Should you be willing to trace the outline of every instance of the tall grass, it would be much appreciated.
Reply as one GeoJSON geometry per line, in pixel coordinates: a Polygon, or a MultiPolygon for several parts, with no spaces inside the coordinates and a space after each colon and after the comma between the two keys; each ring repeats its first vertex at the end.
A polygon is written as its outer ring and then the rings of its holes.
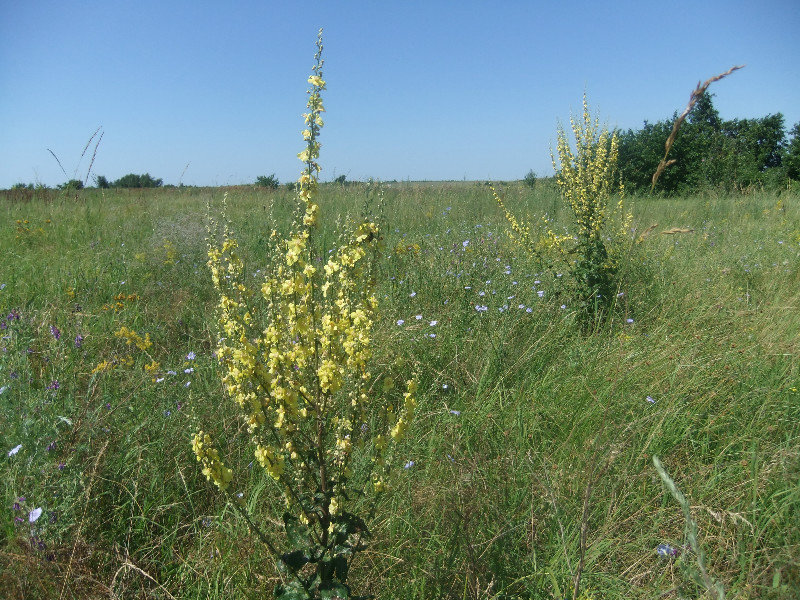
{"type": "MultiPolygon", "coordinates": [[[[684,536],[684,516],[651,464],[655,453],[687,498],[704,548],[706,569],[731,598],[795,598],[800,590],[800,424],[800,383],[798,379],[800,220],[797,196],[762,194],[635,200],[632,239],[658,224],[622,261],[619,315],[587,336],[553,275],[539,273],[507,244],[504,220],[482,184],[386,184],[385,254],[378,289],[383,316],[374,333],[378,365],[388,375],[412,367],[420,373],[418,421],[400,450],[406,465],[392,480],[394,491],[376,507],[373,546],[353,565],[352,584],[381,598],[548,598],[572,596],[576,584],[584,598],[645,598],[702,594],[680,566],[696,560],[684,536]],[[667,543],[678,554],[659,557],[658,545],[667,543]],[[691,228],[693,233],[662,235],[672,227],[691,228]]],[[[197,422],[215,422],[226,439],[244,441],[246,433],[222,406],[212,324],[216,297],[205,267],[205,202],[222,199],[222,189],[81,191],[76,195],[0,203],[0,318],[0,451],[0,598],[258,598],[277,581],[261,548],[247,528],[224,516],[231,508],[206,493],[204,478],[193,465],[188,433],[197,422]],[[145,353],[114,334],[124,326],[153,341],[145,353]],[[30,511],[41,506],[43,515],[30,524],[30,511]],[[92,373],[105,360],[111,367],[92,373]]],[[[229,190],[228,210],[250,278],[262,268],[268,233],[258,215],[272,214],[288,228],[293,192],[244,188],[229,190]]],[[[250,480],[246,504],[265,524],[281,515],[280,490],[230,443],[225,461],[250,480]]],[[[568,223],[556,191],[541,180],[535,190],[510,183],[503,192],[508,207],[529,214],[547,212],[556,223],[568,223]]],[[[319,205],[330,214],[357,216],[371,186],[321,186],[319,205]]]]}

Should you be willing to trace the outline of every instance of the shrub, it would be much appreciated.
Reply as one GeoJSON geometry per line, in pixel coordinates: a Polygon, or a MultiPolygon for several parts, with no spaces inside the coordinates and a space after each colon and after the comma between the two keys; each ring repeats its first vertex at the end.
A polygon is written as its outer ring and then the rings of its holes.
{"type": "Polygon", "coordinates": [[[162,179],[155,179],[148,173],[140,175],[130,173],[113,182],[112,187],[119,188],[151,188],[160,187],[164,184],[162,179]]]}
{"type": "Polygon", "coordinates": [[[530,170],[523,179],[524,184],[532,189],[536,186],[537,177],[534,171],[530,170]]]}
{"type": "Polygon", "coordinates": [[[274,173],[268,176],[258,176],[255,183],[256,186],[263,187],[271,189],[277,189],[280,184],[278,179],[274,173]]]}
{"type": "Polygon", "coordinates": [[[788,177],[794,180],[800,180],[800,122],[797,122],[790,131],[791,139],[787,145],[785,152],[784,161],[788,177]]]}
{"type": "Polygon", "coordinates": [[[65,190],[81,190],[84,186],[82,181],[76,179],[72,179],[67,182],[58,186],[58,189],[65,190]]]}

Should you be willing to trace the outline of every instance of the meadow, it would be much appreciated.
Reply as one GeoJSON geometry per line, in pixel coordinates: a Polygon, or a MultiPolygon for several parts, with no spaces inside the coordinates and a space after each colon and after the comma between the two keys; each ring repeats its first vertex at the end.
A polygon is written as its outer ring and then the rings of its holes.
{"type": "MultiPolygon", "coordinates": [[[[582,599],[702,597],[706,591],[688,576],[698,558],[687,544],[683,511],[657,475],[651,457],[657,455],[689,502],[709,574],[724,585],[728,598],[796,598],[800,593],[800,423],[800,197],[795,191],[628,198],[634,216],[621,268],[619,293],[608,319],[587,330],[563,289],[561,273],[543,272],[505,236],[508,225],[485,183],[322,184],[318,201],[325,223],[348,222],[383,196],[382,253],[377,275],[378,319],[373,333],[374,371],[389,378],[398,367],[418,373],[417,417],[401,447],[402,462],[370,517],[371,541],[351,566],[352,588],[379,598],[570,598],[578,571],[582,599]]],[[[225,190],[214,188],[62,191],[39,197],[0,196],[0,567],[0,597],[12,599],[87,598],[263,598],[279,578],[268,552],[201,473],[190,440],[200,427],[215,433],[226,462],[245,480],[243,503],[266,530],[278,532],[283,508],[278,484],[253,464],[245,427],[222,388],[217,361],[217,297],[207,266],[207,204],[216,216],[225,190]]],[[[250,278],[262,276],[272,219],[287,226],[296,200],[293,191],[244,187],[228,189],[227,213],[250,278]]],[[[570,218],[554,182],[541,179],[533,189],[513,181],[497,189],[513,212],[566,225],[570,218]]],[[[333,249],[337,232],[323,227],[320,243],[333,249]]]]}

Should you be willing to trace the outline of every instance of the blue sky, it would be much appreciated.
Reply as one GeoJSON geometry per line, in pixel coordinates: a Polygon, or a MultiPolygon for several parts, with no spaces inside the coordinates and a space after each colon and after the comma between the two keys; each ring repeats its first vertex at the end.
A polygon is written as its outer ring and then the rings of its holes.
{"type": "Polygon", "coordinates": [[[559,121],[566,122],[586,89],[592,109],[612,127],[635,128],[682,110],[696,83],[740,63],[748,67],[711,86],[722,118],[758,117],[782,111],[788,127],[800,120],[800,4],[797,0],[657,2],[438,2],[433,0],[393,2],[143,1],[63,2],[0,0],[0,189],[18,182],[62,183],[66,179],[48,149],[59,157],[69,177],[85,178],[91,151],[80,161],[83,146],[99,125],[105,131],[91,172],[113,180],[127,173],[147,173],[171,183],[195,185],[228,185],[253,182],[257,176],[275,173],[282,182],[296,179],[301,166],[295,155],[302,149],[302,115],[317,29],[324,26],[327,118],[321,137],[323,180],[344,174],[350,179],[520,179],[531,169],[542,175],[552,173],[549,150],[559,121]]]}

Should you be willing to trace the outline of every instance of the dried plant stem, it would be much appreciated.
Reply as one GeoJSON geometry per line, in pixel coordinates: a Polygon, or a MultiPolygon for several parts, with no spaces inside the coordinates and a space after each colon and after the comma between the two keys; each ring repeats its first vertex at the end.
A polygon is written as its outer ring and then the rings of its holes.
{"type": "Polygon", "coordinates": [[[87,510],[91,500],[91,491],[96,479],[99,464],[109,444],[109,440],[106,440],[95,460],[89,479],[85,494],[85,502],[83,508],[83,513],[77,531],[64,578],[59,596],[59,600],[63,600],[67,591],[69,580],[72,570],[73,560],[75,556],[78,543],[81,538],[81,533],[85,522],[87,510]]]}
{"type": "Polygon", "coordinates": [[[84,187],[87,184],[96,156],[99,145],[104,135],[104,132],[102,132],[95,145],[89,166],[86,175],[84,179],[84,187]]]}
{"type": "Polygon", "coordinates": [[[651,192],[652,192],[658,179],[665,169],[675,163],[675,159],[667,160],[667,157],[676,137],[680,127],[699,99],[706,91],[710,84],[720,80],[737,70],[742,68],[746,65],[740,65],[732,67],[725,72],[711,78],[702,83],[698,82],[697,86],[690,96],[690,99],[684,111],[675,121],[671,132],[665,144],[665,153],[656,170],[652,178],[651,192]]]}
{"type": "Polygon", "coordinates": [[[48,152],[54,157],[62,171],[65,177],[68,177],[64,168],[56,154],[50,149],[48,147],[48,152]]]}
{"type": "Polygon", "coordinates": [[[129,558],[126,558],[122,565],[118,568],[113,577],[109,589],[109,594],[113,600],[118,600],[119,598],[114,592],[117,576],[125,569],[133,570],[139,573],[154,583],[172,600],[176,600],[176,598],[160,583],[148,573],[131,562],[129,558]]]}

